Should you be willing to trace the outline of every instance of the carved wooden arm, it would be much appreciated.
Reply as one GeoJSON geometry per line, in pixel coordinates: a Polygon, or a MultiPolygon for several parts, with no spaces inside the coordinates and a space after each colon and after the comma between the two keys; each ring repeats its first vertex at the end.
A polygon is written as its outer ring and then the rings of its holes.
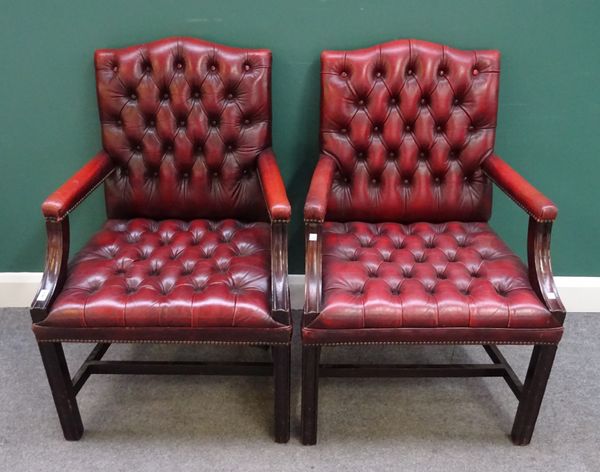
{"type": "Polygon", "coordinates": [[[336,166],[335,161],[326,155],[322,155],[316,166],[311,182],[304,209],[306,258],[305,277],[305,291],[304,322],[309,323],[319,314],[322,294],[322,224],[326,216],[328,196],[331,189],[336,166]]]}
{"type": "Polygon", "coordinates": [[[46,316],[53,300],[60,290],[66,277],[69,253],[70,232],[68,214],[107,178],[114,169],[108,156],[105,152],[101,152],[95,156],[57,190],[46,199],[42,206],[42,211],[46,219],[47,247],[44,273],[42,279],[41,285],[32,303],[30,310],[33,322],[42,321],[46,316]]]}
{"type": "Polygon", "coordinates": [[[287,229],[291,214],[291,208],[282,178],[273,153],[270,148],[262,152],[258,159],[258,171],[260,181],[271,222],[271,268],[272,316],[278,322],[290,324],[290,301],[288,279],[288,236],[287,229]]]}
{"type": "Polygon", "coordinates": [[[557,291],[552,272],[550,252],[550,246],[552,223],[556,219],[558,210],[554,203],[535,188],[497,155],[492,155],[483,162],[482,167],[485,173],[514,201],[530,215],[528,230],[528,262],[529,280],[536,293],[556,319],[562,323],[565,317],[565,309],[557,291]]]}

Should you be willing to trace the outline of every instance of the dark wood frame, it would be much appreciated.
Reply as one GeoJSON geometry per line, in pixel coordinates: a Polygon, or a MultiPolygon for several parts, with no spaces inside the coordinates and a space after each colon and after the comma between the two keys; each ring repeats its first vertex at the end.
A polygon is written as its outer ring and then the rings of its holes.
{"type": "MultiPolygon", "coordinates": [[[[101,361],[111,342],[98,343],[71,379],[61,342],[41,342],[38,345],[65,439],[70,440],[80,440],[84,430],[76,399],[77,395],[91,374],[139,374],[158,375],[171,374],[188,375],[193,374],[216,375],[251,375],[274,376],[274,434],[276,443],[286,443],[290,439],[290,370],[291,344],[265,345],[271,348],[272,362],[179,362],[101,361]]],[[[30,310],[32,321],[37,324],[45,319],[54,300],[62,288],[67,274],[70,236],[68,215],[59,220],[46,219],[47,251],[43,278],[30,310]]],[[[282,323],[291,324],[288,279],[287,221],[271,221],[272,306],[271,313],[274,319],[282,323]]]]}
{"type": "MultiPolygon", "coordinates": [[[[318,400],[318,377],[503,377],[519,402],[511,434],[514,445],[528,445],[531,440],[558,345],[534,345],[524,384],[520,380],[497,346],[491,344],[483,346],[491,360],[492,364],[458,364],[424,365],[406,364],[389,365],[319,364],[321,345],[303,344],[302,387],[302,442],[306,445],[317,444],[318,400]]],[[[551,221],[538,221],[530,215],[528,230],[528,272],[532,287],[554,317],[562,324],[565,318],[566,312],[556,289],[552,272],[550,254],[551,221]]],[[[322,274],[321,233],[322,222],[308,220],[305,225],[306,263],[305,302],[303,324],[309,324],[320,312],[322,274]],[[316,234],[316,237],[309,238],[309,234],[316,234]]]]}

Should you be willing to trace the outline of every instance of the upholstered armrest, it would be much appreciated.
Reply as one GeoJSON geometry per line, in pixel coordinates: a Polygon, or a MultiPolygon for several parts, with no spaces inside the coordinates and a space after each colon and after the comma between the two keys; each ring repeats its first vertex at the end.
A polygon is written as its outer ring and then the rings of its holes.
{"type": "Polygon", "coordinates": [[[483,162],[482,167],[485,173],[511,198],[531,216],[540,222],[552,221],[556,218],[558,210],[554,203],[540,192],[497,155],[492,155],[483,162]]]}
{"type": "Polygon", "coordinates": [[[31,305],[31,315],[34,323],[42,321],[47,315],[49,308],[62,286],[66,277],[68,261],[70,236],[68,214],[111,174],[114,168],[108,155],[102,151],[95,156],[58,189],[45,200],[42,206],[42,211],[46,219],[47,245],[45,267],[40,287],[31,305]]]}
{"type": "Polygon", "coordinates": [[[326,216],[328,199],[336,169],[336,163],[331,157],[322,154],[314,171],[305,204],[304,208],[306,257],[305,262],[305,288],[304,323],[309,324],[313,318],[317,316],[320,310],[322,286],[322,256],[321,252],[322,244],[322,224],[326,216]]]}
{"type": "Polygon", "coordinates": [[[68,180],[45,200],[42,205],[42,212],[46,218],[60,221],[94,190],[110,174],[113,169],[112,163],[108,155],[103,151],[95,156],[68,180]]]}
{"type": "Polygon", "coordinates": [[[291,217],[291,207],[286,192],[283,180],[280,173],[273,151],[270,149],[266,149],[260,155],[258,159],[258,171],[261,184],[270,217],[272,221],[289,221],[291,217]]]}
{"type": "Polygon", "coordinates": [[[291,323],[288,277],[288,245],[287,228],[291,215],[291,208],[284,185],[274,154],[271,149],[266,149],[258,156],[258,169],[259,177],[271,222],[271,269],[272,315],[276,321],[287,324],[291,323]]]}
{"type": "Polygon", "coordinates": [[[334,160],[326,155],[322,155],[315,168],[304,207],[304,217],[305,221],[312,221],[323,222],[327,211],[327,202],[333,179],[336,168],[336,164],[334,160]]]}

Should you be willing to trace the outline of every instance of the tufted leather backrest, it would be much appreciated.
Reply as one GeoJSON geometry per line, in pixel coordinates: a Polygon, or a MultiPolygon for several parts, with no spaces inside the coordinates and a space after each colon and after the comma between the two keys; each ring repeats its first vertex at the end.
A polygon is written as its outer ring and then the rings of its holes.
{"type": "Polygon", "coordinates": [[[249,220],[267,220],[267,214],[256,168],[259,153],[270,146],[271,134],[270,73],[271,53],[267,50],[245,50],[228,47],[190,38],[169,38],[147,44],[120,49],[100,50],[95,53],[97,91],[104,148],[114,162],[116,170],[106,181],[105,189],[107,212],[110,218],[146,217],[155,219],[174,218],[233,218],[249,220]]]}
{"type": "Polygon", "coordinates": [[[327,207],[327,219],[342,221],[353,220],[410,222],[417,221],[437,222],[453,220],[482,221],[489,219],[491,210],[491,184],[480,168],[480,163],[493,152],[496,121],[499,72],[499,51],[461,51],[444,46],[417,40],[399,40],[359,50],[349,51],[323,51],[322,68],[321,146],[322,158],[333,158],[338,165],[327,207]]]}

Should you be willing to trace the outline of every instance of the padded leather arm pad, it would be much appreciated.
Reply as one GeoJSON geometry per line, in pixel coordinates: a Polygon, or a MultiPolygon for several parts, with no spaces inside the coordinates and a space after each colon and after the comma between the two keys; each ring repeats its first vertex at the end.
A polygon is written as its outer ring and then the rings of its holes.
{"type": "Polygon", "coordinates": [[[260,155],[258,159],[258,170],[264,196],[268,209],[271,220],[285,221],[289,221],[291,217],[291,206],[287,197],[285,186],[272,149],[266,149],[260,155]]]}
{"type": "Polygon", "coordinates": [[[547,222],[555,220],[557,216],[558,210],[554,203],[539,191],[497,155],[492,155],[483,162],[482,167],[486,174],[510,197],[529,214],[538,221],[543,222],[547,222]]]}
{"type": "Polygon", "coordinates": [[[329,194],[332,184],[334,175],[336,168],[336,164],[334,160],[327,156],[321,156],[313,174],[310,186],[304,208],[304,217],[305,221],[314,221],[323,222],[327,211],[327,203],[329,194]]]}
{"type": "Polygon", "coordinates": [[[59,221],[63,218],[73,209],[108,176],[113,168],[111,160],[105,152],[102,151],[96,155],[68,180],[45,200],[42,205],[42,211],[45,217],[59,221]]]}

